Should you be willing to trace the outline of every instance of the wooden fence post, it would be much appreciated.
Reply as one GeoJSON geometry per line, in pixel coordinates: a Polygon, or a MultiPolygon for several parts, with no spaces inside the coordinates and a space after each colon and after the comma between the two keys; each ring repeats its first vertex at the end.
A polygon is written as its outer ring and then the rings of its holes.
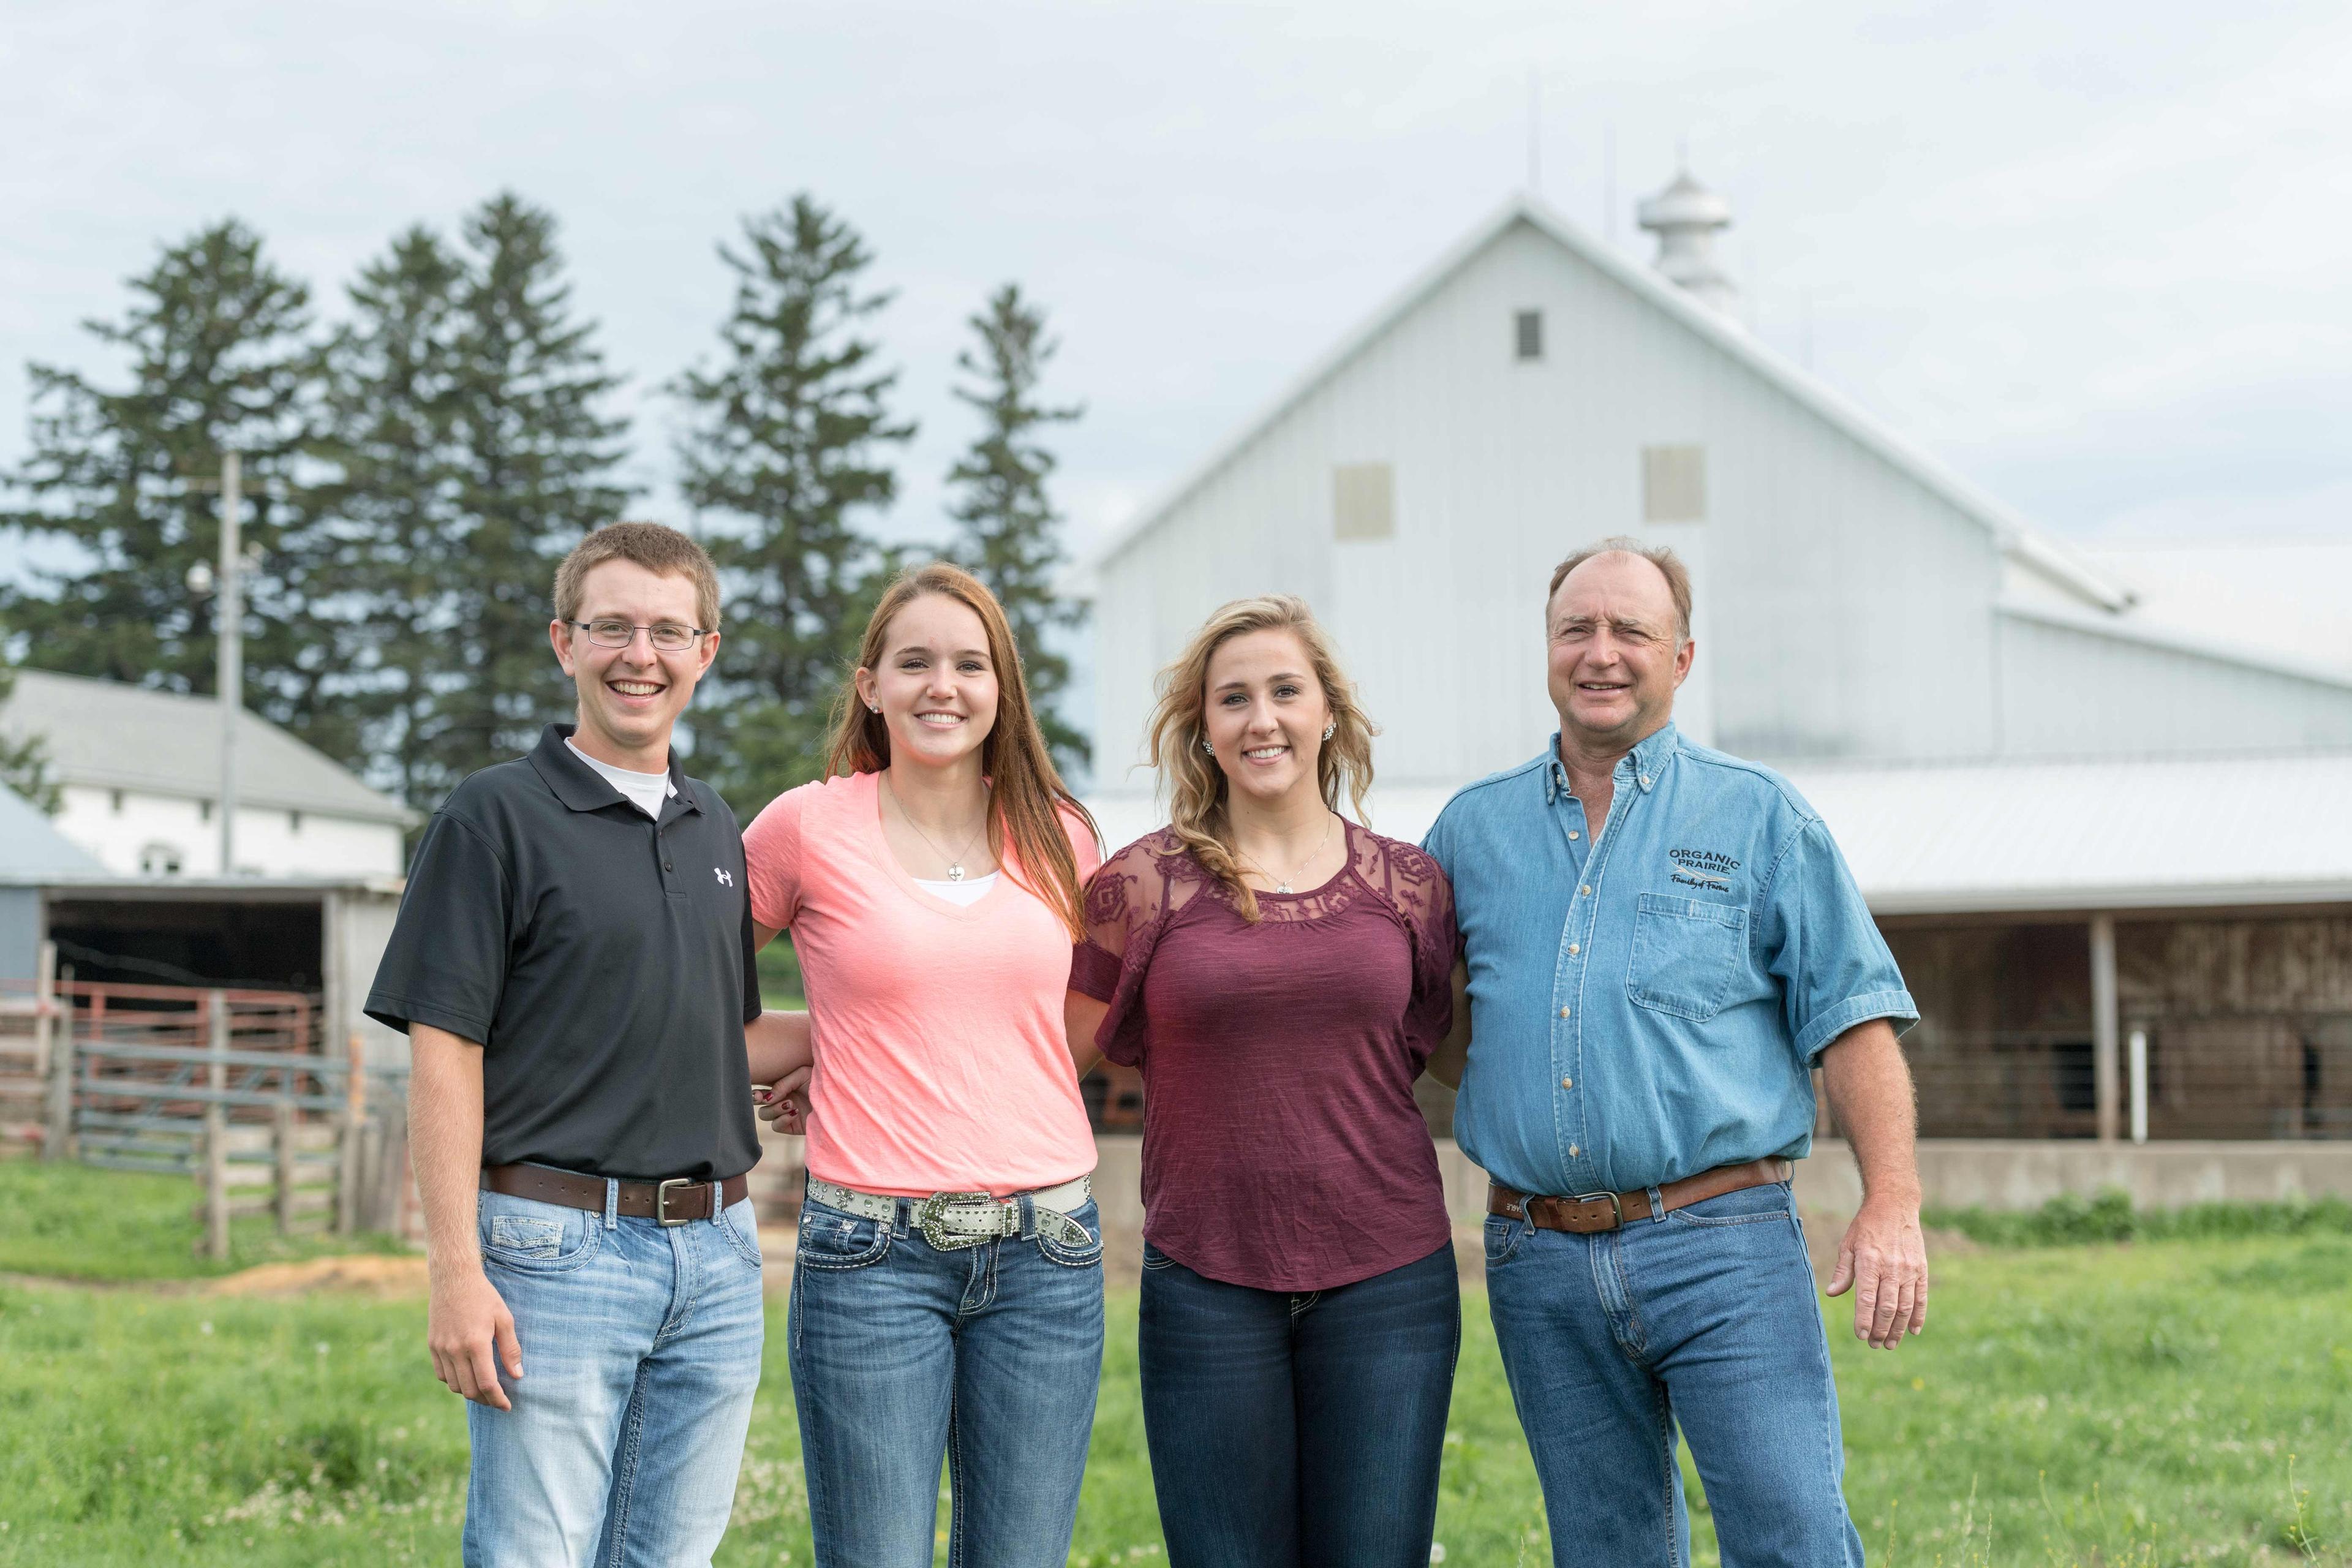
{"type": "Polygon", "coordinates": [[[68,984],[62,1027],[57,1027],[47,1015],[58,995],[55,943],[44,942],[39,950],[37,1004],[41,1009],[35,1027],[42,1034],[48,1074],[46,1127],[41,1157],[48,1162],[67,1157],[71,1136],[78,1054],[69,986],[71,970],[64,972],[68,984]]]}
{"type": "Polygon", "coordinates": [[[280,1235],[290,1235],[293,1229],[297,1176],[297,1122],[295,1110],[290,1101],[282,1100],[273,1109],[273,1142],[275,1160],[274,1205],[277,1226],[280,1235]]]}
{"type": "MultiPolygon", "coordinates": [[[[205,1252],[215,1262],[226,1262],[230,1254],[229,1207],[227,1183],[227,1119],[226,1103],[216,1099],[207,1101],[205,1111],[205,1252]]],[[[207,994],[209,1048],[213,1058],[206,1066],[206,1086],[216,1094],[226,1089],[226,1068],[225,1058],[229,1047],[230,1019],[226,990],[215,989],[207,994]]]]}
{"type": "Polygon", "coordinates": [[[363,1039],[357,1031],[351,1032],[348,1043],[345,1109],[339,1139],[338,1165],[334,1227],[339,1234],[352,1234],[359,1228],[366,1101],[363,1039]]]}

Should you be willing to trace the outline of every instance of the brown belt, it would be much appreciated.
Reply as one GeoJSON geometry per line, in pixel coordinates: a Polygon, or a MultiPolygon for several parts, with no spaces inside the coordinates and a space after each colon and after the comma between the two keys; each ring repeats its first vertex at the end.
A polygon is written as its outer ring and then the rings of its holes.
{"type": "Polygon", "coordinates": [[[1524,1194],[1497,1184],[1490,1184],[1489,1215],[1527,1220],[1537,1227],[1578,1234],[1611,1232],[1632,1221],[1650,1219],[1717,1196],[1758,1186],[1787,1182],[1792,1177],[1793,1163],[1785,1158],[1771,1157],[1744,1163],[1718,1167],[1660,1187],[1661,1205],[1654,1212],[1647,1189],[1625,1193],[1601,1192],[1567,1197],[1524,1194]]]}
{"type": "MultiPolygon", "coordinates": [[[[677,1178],[657,1182],[619,1181],[615,1213],[624,1216],[653,1219],[667,1226],[712,1218],[711,1196],[714,1184],[719,1188],[722,1208],[731,1206],[748,1195],[748,1178],[739,1174],[716,1184],[702,1179],[677,1178]]],[[[606,1202],[606,1179],[530,1164],[515,1163],[483,1168],[479,1185],[483,1190],[603,1214],[606,1202]]]]}

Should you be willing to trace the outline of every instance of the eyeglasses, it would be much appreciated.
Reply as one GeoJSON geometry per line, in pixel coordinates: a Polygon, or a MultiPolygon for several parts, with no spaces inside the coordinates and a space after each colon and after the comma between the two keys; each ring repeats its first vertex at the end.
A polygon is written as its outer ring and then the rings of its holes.
{"type": "Polygon", "coordinates": [[[647,626],[614,619],[600,619],[592,621],[571,621],[566,624],[586,629],[590,642],[598,647],[616,649],[629,647],[636,631],[646,631],[652,647],[657,651],[676,653],[692,649],[699,637],[708,634],[704,629],[669,622],[647,626]]]}

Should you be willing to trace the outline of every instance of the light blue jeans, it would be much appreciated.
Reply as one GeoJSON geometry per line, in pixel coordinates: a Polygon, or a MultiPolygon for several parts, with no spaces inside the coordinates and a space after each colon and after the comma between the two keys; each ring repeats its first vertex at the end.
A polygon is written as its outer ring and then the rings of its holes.
{"type": "Polygon", "coordinates": [[[464,1563],[484,1568],[678,1568],[708,1564],[727,1526],[761,1360],[764,1327],[754,1208],[748,1199],[709,1219],[672,1226],[486,1192],[479,1194],[481,1247],[488,1275],[515,1318],[525,1376],[503,1382],[512,1410],[468,1405],[472,1462],[463,1545],[464,1563]]]}
{"type": "Polygon", "coordinates": [[[857,1217],[810,1200],[803,1208],[790,1311],[790,1351],[817,1568],[931,1568],[942,1458],[951,1477],[949,1568],[1062,1568],[1067,1560],[1101,1369],[1103,1321],[1100,1224],[1091,1202],[1075,1212],[1092,1245],[1074,1248],[1034,1232],[940,1251],[909,1223],[910,1201],[900,1200],[895,1224],[857,1217]]]}
{"type": "Polygon", "coordinates": [[[1616,1231],[1580,1237],[1496,1216],[1485,1222],[1489,1306],[1508,1380],[1543,1489],[1557,1568],[1677,1568],[1690,1562],[1687,1517],[1675,1451],[1677,1424],[1687,1440],[1706,1489],[1725,1568],[1860,1568],[1864,1555],[1842,1492],[1843,1460],[1838,1405],[1815,1285],[1788,1185],[1772,1184],[1725,1194],[1616,1231]]]}

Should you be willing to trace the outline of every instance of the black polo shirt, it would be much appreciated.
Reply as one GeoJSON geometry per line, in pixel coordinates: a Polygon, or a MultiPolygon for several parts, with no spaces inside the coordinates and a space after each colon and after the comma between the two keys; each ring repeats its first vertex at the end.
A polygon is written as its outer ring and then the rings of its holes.
{"type": "Polygon", "coordinates": [[[669,764],[674,794],[656,822],[628,801],[566,747],[572,725],[550,725],[531,755],[479,770],[454,790],[426,828],[412,864],[394,932],[364,1007],[369,1016],[404,1033],[412,1022],[436,1026],[484,1046],[484,1163],[530,1163],[623,1179],[722,1179],[748,1171],[759,1158],[743,1026],[761,1011],[742,842],[733,814],[714,790],[669,764]]]}

